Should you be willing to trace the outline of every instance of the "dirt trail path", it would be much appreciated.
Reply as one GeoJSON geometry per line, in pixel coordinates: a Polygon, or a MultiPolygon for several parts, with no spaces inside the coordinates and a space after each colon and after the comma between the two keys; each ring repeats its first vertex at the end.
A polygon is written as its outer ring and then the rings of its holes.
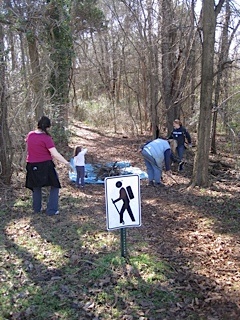
{"type": "MultiPolygon", "coordinates": [[[[148,245],[139,249],[140,252],[157,255],[160,259],[164,259],[170,263],[176,274],[169,286],[177,287],[181,291],[198,293],[198,298],[193,300],[191,298],[183,300],[175,311],[183,316],[186,309],[195,309],[204,315],[209,314],[209,319],[240,319],[240,243],[239,224],[240,220],[239,207],[239,183],[226,176],[223,182],[219,181],[215,183],[211,189],[207,190],[196,188],[192,190],[187,189],[191,172],[187,166],[182,174],[175,171],[174,178],[178,183],[164,176],[164,181],[168,188],[162,189],[147,187],[146,181],[141,181],[142,213],[142,227],[133,229],[128,233],[134,237],[136,234],[143,238],[148,245]]],[[[72,140],[73,144],[80,144],[89,149],[87,161],[129,161],[145,171],[143,160],[137,151],[139,146],[147,138],[125,138],[115,135],[103,134],[80,124],[75,127],[76,137],[72,140]]],[[[98,194],[98,200],[104,209],[104,190],[98,194]]],[[[100,187],[89,187],[90,192],[86,191],[86,197],[97,191],[100,187]]]]}
{"type": "MultiPolygon", "coordinates": [[[[60,305],[67,307],[71,300],[70,309],[76,311],[76,319],[167,320],[223,320],[227,319],[240,320],[240,184],[233,168],[217,167],[218,176],[213,176],[214,182],[210,189],[197,188],[189,189],[192,167],[193,155],[190,151],[187,155],[187,163],[183,172],[173,171],[174,180],[164,175],[165,188],[147,187],[147,180],[141,180],[142,227],[137,228],[128,228],[127,233],[130,255],[150,257],[161,263],[165,263],[169,269],[169,275],[165,281],[153,280],[154,285],[145,281],[144,274],[132,274],[133,270],[130,265],[126,264],[126,270],[117,270],[120,274],[112,274],[96,283],[88,280],[88,274],[96,269],[96,263],[116,249],[112,233],[106,230],[105,198],[104,185],[86,185],[84,190],[76,189],[69,180],[66,166],[56,164],[62,186],[60,197],[60,215],[52,218],[41,215],[33,215],[30,202],[31,192],[24,188],[24,172],[18,176],[11,188],[2,190],[2,198],[1,244],[4,249],[2,266],[9,269],[28,270],[18,276],[18,271],[14,277],[16,289],[21,290],[23,283],[20,276],[26,276],[26,284],[39,288],[39,296],[45,309],[49,307],[48,293],[58,296],[56,308],[60,305]],[[115,292],[116,284],[119,280],[128,282],[127,286],[122,285],[123,295],[130,300],[123,301],[115,292]],[[101,237],[112,242],[109,246],[100,247],[101,237]],[[143,293],[140,286],[144,284],[148,291],[143,293]],[[91,315],[100,313],[105,316],[99,318],[91,315]],[[159,310],[154,309],[153,299],[156,306],[159,302],[159,310]],[[131,317],[133,310],[140,317],[131,317]],[[171,296],[170,301],[160,299],[171,296]],[[114,312],[124,315],[119,318],[114,312]],[[49,254],[54,247],[55,253],[49,254]],[[95,305],[88,302],[95,301],[95,305]]],[[[104,133],[75,121],[70,128],[72,133],[70,147],[80,145],[89,149],[85,160],[93,164],[114,161],[127,161],[145,171],[144,161],[138,151],[140,145],[149,139],[145,137],[132,138],[108,132],[104,133]]],[[[30,306],[26,312],[7,319],[33,319],[30,306]]],[[[22,295],[16,295],[13,291],[14,306],[22,306],[22,295]]],[[[67,319],[66,317],[54,314],[54,308],[48,319],[67,319]]],[[[8,290],[7,273],[2,273],[2,280],[8,290]]],[[[223,160],[229,164],[234,161],[227,155],[223,160]]],[[[67,151],[71,157],[72,150],[67,151]]]]}

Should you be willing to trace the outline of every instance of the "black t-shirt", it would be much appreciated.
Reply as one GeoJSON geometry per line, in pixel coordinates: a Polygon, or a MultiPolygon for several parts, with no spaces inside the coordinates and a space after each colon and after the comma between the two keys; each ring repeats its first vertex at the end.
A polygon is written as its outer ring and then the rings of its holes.
{"type": "Polygon", "coordinates": [[[177,141],[177,145],[180,146],[185,144],[185,138],[190,145],[191,143],[191,137],[188,131],[182,126],[181,126],[177,129],[173,129],[173,130],[170,135],[168,139],[173,139],[177,141]]]}

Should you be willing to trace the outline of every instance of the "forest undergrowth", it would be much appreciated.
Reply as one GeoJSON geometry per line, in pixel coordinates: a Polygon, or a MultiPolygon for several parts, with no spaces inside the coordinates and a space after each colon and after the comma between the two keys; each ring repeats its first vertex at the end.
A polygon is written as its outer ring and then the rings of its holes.
{"type": "MultiPolygon", "coordinates": [[[[186,162],[183,173],[173,167],[173,178],[164,175],[165,188],[148,187],[146,180],[141,180],[141,206],[142,226],[127,229],[127,258],[121,257],[119,230],[107,232],[104,185],[86,184],[85,189],[77,189],[69,180],[65,166],[56,164],[62,185],[60,197],[60,216],[49,217],[45,214],[33,215],[31,205],[31,192],[24,188],[25,171],[14,174],[12,186],[8,187],[1,187],[0,196],[0,256],[0,319],[8,319],[21,320],[25,319],[104,320],[111,319],[134,320],[181,320],[185,319],[208,320],[240,319],[240,185],[235,156],[223,151],[215,156],[211,155],[210,176],[212,183],[209,188],[191,188],[190,184],[194,153],[194,149],[186,152],[186,162]]],[[[88,148],[86,162],[94,164],[112,161],[127,161],[145,171],[143,160],[137,151],[140,145],[149,139],[145,136],[133,137],[94,129],[79,122],[71,124],[70,148],[63,151],[70,159],[73,147],[77,144],[88,148]]]]}

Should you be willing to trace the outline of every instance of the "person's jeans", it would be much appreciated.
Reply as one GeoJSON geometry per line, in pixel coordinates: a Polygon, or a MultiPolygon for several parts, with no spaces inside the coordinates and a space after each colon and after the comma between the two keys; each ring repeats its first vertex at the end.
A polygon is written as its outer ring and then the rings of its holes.
{"type": "Polygon", "coordinates": [[[185,148],[185,146],[183,145],[181,145],[176,148],[178,155],[179,161],[180,163],[183,159],[185,148]]]}
{"type": "Polygon", "coordinates": [[[76,166],[77,175],[76,182],[76,186],[79,186],[80,184],[80,180],[81,182],[81,186],[84,187],[85,183],[84,179],[85,173],[85,167],[83,166],[76,166]]]}
{"type": "Polygon", "coordinates": [[[36,213],[40,212],[42,208],[41,209],[42,199],[42,192],[41,188],[36,187],[34,188],[33,189],[32,197],[33,201],[33,209],[35,213],[36,213]]]}
{"type": "Polygon", "coordinates": [[[157,183],[160,183],[162,172],[162,168],[158,167],[158,166],[155,160],[148,152],[143,149],[142,151],[142,155],[144,159],[147,170],[147,171],[149,182],[154,180],[156,184],[157,183]]]}
{"type": "MultiPolygon", "coordinates": [[[[46,212],[48,215],[52,215],[56,213],[58,210],[59,190],[59,188],[53,187],[51,187],[50,190],[47,206],[46,212]]],[[[34,187],[36,188],[33,188],[33,192],[32,196],[33,200],[33,209],[36,213],[41,211],[42,207],[42,188],[38,187],[34,187]]]]}

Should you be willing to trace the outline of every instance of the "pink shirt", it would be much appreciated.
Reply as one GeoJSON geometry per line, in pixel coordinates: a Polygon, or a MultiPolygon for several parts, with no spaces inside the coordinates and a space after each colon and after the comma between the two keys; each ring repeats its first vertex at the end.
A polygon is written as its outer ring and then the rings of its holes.
{"type": "Polygon", "coordinates": [[[54,143],[51,137],[49,136],[45,133],[37,133],[34,131],[30,131],[32,132],[29,132],[26,139],[27,147],[27,157],[26,161],[30,163],[47,161],[48,160],[52,160],[52,157],[50,152],[49,151],[50,148],[55,147],[54,143]]]}

